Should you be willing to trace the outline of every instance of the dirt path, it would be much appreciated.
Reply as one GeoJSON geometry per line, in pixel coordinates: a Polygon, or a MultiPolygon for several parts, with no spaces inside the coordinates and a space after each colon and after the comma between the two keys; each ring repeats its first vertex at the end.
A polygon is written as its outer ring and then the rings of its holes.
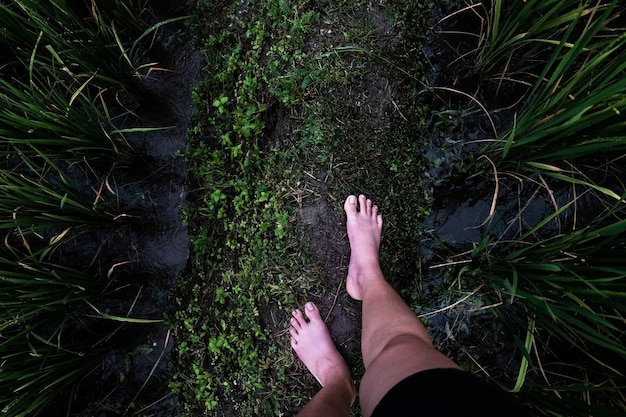
{"type": "Polygon", "coordinates": [[[201,89],[195,95],[201,111],[191,134],[187,159],[193,180],[190,195],[189,220],[192,251],[191,266],[182,279],[176,323],[179,343],[174,356],[177,367],[172,385],[179,398],[183,415],[294,415],[319,388],[288,346],[287,325],[291,310],[311,299],[317,303],[357,382],[364,373],[360,357],[360,304],[347,295],[344,284],[350,255],[342,206],[347,194],[365,193],[378,204],[386,220],[381,252],[382,266],[389,280],[416,311],[429,311],[450,300],[428,283],[424,260],[433,258],[434,236],[424,227],[437,181],[443,181],[446,162],[439,162],[440,171],[433,171],[432,157],[446,155],[448,113],[432,110],[433,103],[445,110],[444,104],[424,92],[430,68],[422,49],[429,31],[427,6],[408,1],[397,4],[350,1],[335,4],[319,1],[296,5],[262,1],[245,6],[208,5],[201,11],[203,25],[200,34],[208,64],[201,89]],[[426,299],[423,288],[431,288],[426,299]]]}

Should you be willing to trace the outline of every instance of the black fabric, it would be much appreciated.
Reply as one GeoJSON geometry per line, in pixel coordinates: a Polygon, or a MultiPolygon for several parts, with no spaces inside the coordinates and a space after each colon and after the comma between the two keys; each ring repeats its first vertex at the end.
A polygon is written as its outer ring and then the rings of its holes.
{"type": "Polygon", "coordinates": [[[408,377],[397,384],[387,393],[375,408],[372,417],[490,417],[528,417],[521,405],[511,394],[504,391],[497,386],[482,380],[466,372],[455,369],[432,369],[417,373],[408,377]]]}

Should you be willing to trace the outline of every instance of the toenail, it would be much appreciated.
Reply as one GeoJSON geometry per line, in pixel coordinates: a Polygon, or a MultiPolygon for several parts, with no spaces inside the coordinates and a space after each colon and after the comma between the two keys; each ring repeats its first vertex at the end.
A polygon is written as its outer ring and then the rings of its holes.
{"type": "Polygon", "coordinates": [[[348,200],[349,204],[356,204],[356,197],[352,195],[350,196],[349,196],[348,200]]]}
{"type": "Polygon", "coordinates": [[[312,311],[314,310],[314,306],[312,302],[310,302],[306,304],[306,306],[307,310],[312,311]]]}

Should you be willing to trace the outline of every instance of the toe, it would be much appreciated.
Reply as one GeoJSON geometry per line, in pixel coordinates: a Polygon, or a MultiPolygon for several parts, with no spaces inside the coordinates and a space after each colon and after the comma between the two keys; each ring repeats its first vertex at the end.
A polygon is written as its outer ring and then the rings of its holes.
{"type": "Polygon", "coordinates": [[[320,313],[316,305],[312,302],[308,302],[305,307],[306,307],[306,314],[309,319],[313,322],[318,321],[322,321],[320,313]]]}
{"type": "Polygon", "coordinates": [[[365,195],[361,194],[358,198],[359,202],[359,208],[361,213],[365,213],[367,209],[367,205],[366,202],[367,200],[365,195]]]}
{"type": "Polygon", "coordinates": [[[292,326],[292,327],[289,328],[289,332],[292,338],[292,339],[296,339],[298,335],[299,334],[297,329],[292,326]]]}
{"type": "Polygon", "coordinates": [[[380,227],[382,227],[383,223],[383,219],[382,215],[377,215],[376,219],[377,221],[377,225],[380,227]]]}
{"type": "Polygon", "coordinates": [[[295,338],[293,336],[290,340],[290,343],[292,347],[295,350],[296,349],[298,344],[295,338]]]}
{"type": "Polygon", "coordinates": [[[373,205],[371,211],[372,209],[372,217],[376,218],[378,214],[378,207],[375,205],[373,205]]]}
{"type": "Polygon", "coordinates": [[[292,313],[294,317],[292,320],[298,321],[297,322],[298,329],[307,323],[302,313],[299,309],[295,309],[292,313]]]}
{"type": "Polygon", "coordinates": [[[291,325],[296,331],[300,329],[301,327],[301,325],[299,321],[294,317],[293,316],[290,320],[290,323],[291,325]]]}
{"type": "Polygon", "coordinates": [[[356,214],[357,210],[357,200],[356,196],[352,195],[349,195],[345,201],[344,205],[344,209],[347,214],[350,215],[356,214]]]}
{"type": "Polygon", "coordinates": [[[365,212],[367,215],[371,215],[372,208],[373,202],[372,204],[372,200],[368,199],[366,201],[366,208],[365,212]]]}

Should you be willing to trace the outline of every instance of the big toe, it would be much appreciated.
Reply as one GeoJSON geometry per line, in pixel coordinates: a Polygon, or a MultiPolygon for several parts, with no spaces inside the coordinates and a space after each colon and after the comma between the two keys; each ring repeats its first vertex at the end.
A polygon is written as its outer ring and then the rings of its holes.
{"type": "Polygon", "coordinates": [[[349,195],[346,199],[344,203],[344,209],[345,211],[348,216],[357,214],[357,197],[353,195],[349,195]]]}
{"type": "Polygon", "coordinates": [[[319,311],[316,305],[312,302],[308,302],[305,307],[306,309],[306,314],[310,321],[313,322],[317,322],[322,321],[320,312],[319,311]]]}

